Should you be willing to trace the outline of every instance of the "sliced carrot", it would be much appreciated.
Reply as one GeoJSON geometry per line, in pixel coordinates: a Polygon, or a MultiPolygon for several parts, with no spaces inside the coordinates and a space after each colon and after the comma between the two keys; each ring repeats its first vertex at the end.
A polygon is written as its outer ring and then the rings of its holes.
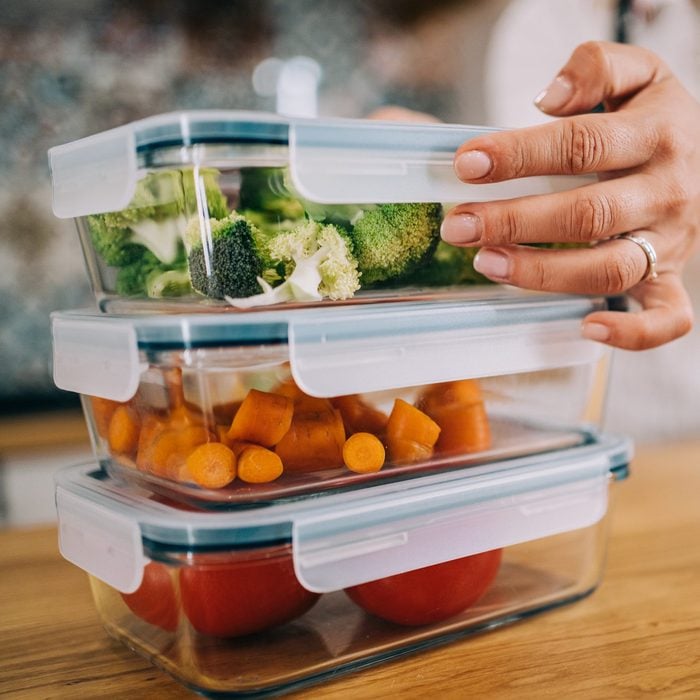
{"type": "Polygon", "coordinates": [[[383,412],[370,405],[358,395],[347,395],[333,398],[331,402],[341,413],[347,434],[365,432],[380,435],[384,433],[389,417],[383,412]]]}
{"type": "Polygon", "coordinates": [[[400,438],[387,438],[387,452],[392,463],[399,464],[414,463],[429,460],[433,455],[434,451],[433,447],[412,440],[400,438]]]}
{"type": "Polygon", "coordinates": [[[347,468],[356,473],[369,473],[379,471],[382,467],[385,461],[385,450],[383,445],[379,438],[370,433],[364,432],[357,432],[350,436],[345,442],[343,446],[343,460],[347,468]]]}
{"type": "Polygon", "coordinates": [[[274,393],[285,396],[293,400],[295,411],[300,412],[309,412],[331,410],[333,406],[330,400],[326,398],[314,397],[304,392],[291,377],[281,383],[275,388],[274,393]]]}
{"type": "Polygon", "coordinates": [[[292,399],[281,395],[251,389],[248,393],[234,417],[227,437],[232,440],[243,440],[251,442],[267,447],[271,447],[277,444],[289,429],[292,421],[294,406],[292,399]]]}
{"type": "Polygon", "coordinates": [[[108,442],[110,450],[113,454],[124,455],[131,457],[135,456],[137,450],[141,425],[141,421],[139,416],[135,409],[127,405],[119,405],[114,411],[109,423],[108,434],[108,442]]]}
{"type": "Polygon", "coordinates": [[[121,404],[118,402],[99,397],[91,396],[89,399],[94,426],[99,436],[106,439],[108,438],[109,426],[112,417],[115,411],[121,404]]]}
{"type": "Polygon", "coordinates": [[[215,442],[215,437],[203,425],[192,425],[173,428],[171,424],[160,421],[149,423],[147,429],[149,438],[140,441],[137,457],[137,467],[142,470],[151,472],[170,479],[181,480],[188,480],[187,472],[185,463],[188,455],[198,446],[204,443],[215,442]]]}
{"type": "Polygon", "coordinates": [[[422,411],[401,399],[396,399],[387,423],[386,438],[390,459],[394,462],[411,462],[429,458],[440,433],[440,426],[422,411]]]}
{"type": "Polygon", "coordinates": [[[241,480],[248,483],[267,483],[279,478],[283,472],[283,464],[278,454],[273,451],[258,445],[247,445],[241,452],[238,459],[238,475],[241,480]]]}
{"type": "Polygon", "coordinates": [[[484,401],[479,381],[474,379],[466,379],[430,385],[424,389],[416,402],[416,406],[429,415],[432,415],[432,411],[437,410],[447,405],[467,405],[484,401]]]}
{"type": "Polygon", "coordinates": [[[412,440],[430,447],[434,446],[440,434],[440,427],[424,412],[401,399],[395,399],[393,407],[387,425],[387,437],[412,440]]]}
{"type": "Polygon", "coordinates": [[[467,405],[451,405],[434,411],[432,416],[441,428],[440,435],[435,447],[436,451],[443,454],[472,453],[487,450],[491,445],[491,437],[490,426],[483,401],[467,405]]]}
{"type": "Polygon", "coordinates": [[[204,488],[215,489],[223,488],[234,480],[236,473],[237,458],[233,451],[224,444],[217,442],[208,442],[198,446],[187,456],[185,464],[188,475],[193,481],[204,488]]]}
{"type": "Polygon", "coordinates": [[[184,406],[185,402],[184,393],[182,373],[182,369],[178,367],[164,369],[163,374],[168,394],[169,404],[171,409],[184,406]]]}
{"type": "Polygon", "coordinates": [[[328,411],[301,413],[295,413],[289,430],[275,447],[275,451],[280,457],[286,471],[304,472],[335,468],[343,465],[342,448],[345,441],[345,430],[340,412],[334,409],[328,411]]]}

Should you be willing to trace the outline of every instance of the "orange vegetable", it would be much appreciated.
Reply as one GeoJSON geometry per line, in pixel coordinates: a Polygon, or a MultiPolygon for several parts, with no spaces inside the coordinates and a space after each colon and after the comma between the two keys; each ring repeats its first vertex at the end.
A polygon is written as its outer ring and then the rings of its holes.
{"type": "Polygon", "coordinates": [[[174,423],[149,416],[144,422],[144,426],[139,444],[136,462],[139,469],[152,472],[170,479],[187,480],[188,476],[185,464],[187,457],[196,447],[204,443],[214,442],[215,438],[203,425],[174,423]]]}
{"type": "Polygon", "coordinates": [[[265,483],[276,480],[283,472],[283,464],[278,454],[264,447],[257,445],[247,445],[241,450],[238,460],[238,475],[241,480],[248,483],[265,483]]]}
{"type": "Polygon", "coordinates": [[[442,429],[435,448],[439,452],[444,454],[471,453],[486,450],[491,446],[491,439],[490,426],[483,401],[468,405],[453,405],[433,411],[432,417],[442,429]]]}
{"type": "Polygon", "coordinates": [[[321,412],[295,413],[289,430],[276,446],[275,451],[280,457],[286,471],[305,472],[338,467],[343,465],[342,448],[345,441],[345,430],[340,412],[335,409],[321,412]]]}
{"type": "Polygon", "coordinates": [[[101,437],[107,439],[108,435],[110,421],[115,411],[121,404],[118,402],[99,397],[91,396],[89,399],[96,431],[101,437]]]}
{"type": "Polygon", "coordinates": [[[379,471],[383,465],[385,460],[385,450],[383,445],[379,438],[372,434],[365,432],[357,432],[347,439],[344,444],[342,453],[344,462],[347,468],[356,473],[369,473],[379,471]]]}
{"type": "Polygon", "coordinates": [[[136,454],[139,440],[139,436],[141,425],[141,421],[139,416],[135,409],[127,405],[120,405],[115,408],[109,423],[108,434],[108,442],[110,450],[113,454],[126,455],[132,457],[136,454]]]}
{"type": "Polygon", "coordinates": [[[347,395],[334,398],[330,401],[341,413],[347,434],[364,432],[379,435],[384,433],[389,417],[384,413],[368,404],[359,395],[347,395]]]}
{"type": "Polygon", "coordinates": [[[433,447],[412,440],[399,438],[387,439],[387,443],[388,451],[391,461],[397,464],[413,463],[428,460],[432,457],[434,451],[433,447]]]}
{"type": "Polygon", "coordinates": [[[198,446],[187,456],[185,464],[187,472],[193,481],[204,488],[217,489],[228,485],[236,476],[237,458],[233,451],[224,444],[216,442],[208,442],[198,446]]]}
{"type": "Polygon", "coordinates": [[[467,405],[484,401],[479,381],[472,378],[436,384],[426,387],[417,401],[416,406],[429,415],[434,411],[449,405],[467,405]]]}
{"type": "Polygon", "coordinates": [[[234,417],[228,435],[229,440],[243,440],[251,442],[267,447],[271,447],[277,444],[289,429],[292,421],[294,406],[293,402],[290,398],[280,395],[251,389],[248,393],[234,417]]]}
{"type": "Polygon", "coordinates": [[[300,412],[308,412],[330,410],[333,408],[331,401],[326,398],[320,398],[311,396],[307,394],[296,384],[294,380],[290,377],[275,388],[275,393],[293,399],[295,411],[300,412]]]}
{"type": "Polygon", "coordinates": [[[387,424],[386,438],[390,459],[395,462],[411,462],[429,458],[440,433],[440,426],[422,411],[401,399],[396,399],[387,424]]]}

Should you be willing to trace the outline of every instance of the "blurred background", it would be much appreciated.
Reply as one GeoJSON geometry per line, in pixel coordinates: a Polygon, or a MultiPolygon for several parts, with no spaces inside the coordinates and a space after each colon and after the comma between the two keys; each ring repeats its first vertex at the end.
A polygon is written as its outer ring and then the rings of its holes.
{"type": "MultiPolygon", "coordinates": [[[[0,5],[0,242],[0,428],[5,435],[4,465],[20,444],[42,445],[41,434],[14,429],[16,416],[79,407],[76,396],[54,389],[50,369],[49,312],[93,304],[73,223],[53,218],[46,153],[48,148],[152,114],[190,108],[275,110],[279,106],[325,115],[359,117],[389,103],[431,113],[444,121],[516,127],[545,119],[532,105],[532,99],[550,81],[577,43],[590,39],[623,39],[650,47],[662,55],[696,96],[700,93],[700,23],[697,3],[690,0],[638,0],[621,4],[628,11],[621,23],[616,0],[295,0],[4,0],[0,5]],[[280,99],[278,78],[290,64],[310,76],[317,90],[286,102],[280,99]]],[[[698,333],[643,360],[627,354],[618,365],[611,395],[611,426],[647,440],[698,431],[697,413],[681,407],[661,424],[655,417],[669,401],[680,401],[674,386],[680,384],[689,395],[700,396],[700,370],[688,379],[674,357],[697,356],[698,333]],[[628,410],[651,397],[660,405],[645,418],[628,410]],[[638,378],[665,374],[665,380],[651,387],[638,378]]],[[[67,437],[66,459],[89,453],[80,428],[59,424],[58,433],[67,437]]],[[[27,494],[25,482],[9,487],[4,469],[6,515],[12,492],[27,494]]],[[[697,262],[691,273],[699,300],[700,271],[697,262]]],[[[20,455],[17,472],[36,483],[38,471],[28,477],[20,455]]],[[[293,73],[286,87],[294,93],[298,86],[293,73]]],[[[13,506],[15,522],[26,506],[13,506]]],[[[56,463],[55,454],[46,459],[46,470],[56,463]]],[[[25,457],[36,467],[41,458],[25,457]]]]}

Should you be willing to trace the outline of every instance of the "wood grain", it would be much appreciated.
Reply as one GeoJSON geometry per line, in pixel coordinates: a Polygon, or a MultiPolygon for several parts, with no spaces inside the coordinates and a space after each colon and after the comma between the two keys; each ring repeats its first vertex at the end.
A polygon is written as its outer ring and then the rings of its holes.
{"type": "MultiPolygon", "coordinates": [[[[346,676],[287,697],[320,699],[346,698],[472,698],[505,699],[588,698],[700,698],[700,442],[642,449],[634,461],[632,477],[617,489],[606,576],[599,590],[588,599],[518,624],[346,676]]],[[[185,698],[193,695],[105,634],[93,608],[86,575],[59,557],[54,529],[0,532],[0,695],[4,698],[185,698]]]]}

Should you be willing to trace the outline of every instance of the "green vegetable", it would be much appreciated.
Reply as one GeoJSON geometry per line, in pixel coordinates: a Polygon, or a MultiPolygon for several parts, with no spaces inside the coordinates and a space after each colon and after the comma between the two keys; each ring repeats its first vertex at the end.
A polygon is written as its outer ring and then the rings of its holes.
{"type": "Polygon", "coordinates": [[[300,201],[290,193],[285,183],[284,170],[280,168],[244,168],[240,171],[242,177],[239,198],[238,210],[253,210],[264,216],[271,222],[299,219],[305,216],[304,207],[300,201]]]}
{"type": "Polygon", "coordinates": [[[146,294],[146,283],[149,276],[152,272],[161,270],[162,264],[150,251],[142,250],[140,257],[127,265],[122,266],[117,273],[115,289],[117,293],[122,296],[142,296],[146,294]]]}
{"type": "Polygon", "coordinates": [[[352,240],[346,232],[332,224],[322,224],[312,220],[306,220],[289,231],[284,231],[267,241],[267,249],[262,253],[265,257],[282,264],[284,280],[282,284],[274,288],[262,278],[258,280],[264,292],[247,298],[226,297],[230,304],[243,308],[291,300],[304,301],[319,300],[326,297],[335,300],[351,298],[360,287],[359,274],[352,250],[352,240]]]}
{"type": "Polygon", "coordinates": [[[186,224],[186,211],[197,211],[197,190],[205,197],[211,216],[225,217],[228,212],[225,198],[218,186],[218,173],[212,169],[202,170],[188,169],[184,171],[177,170],[155,171],[138,181],[134,195],[126,209],[88,217],[88,226],[94,247],[106,264],[118,267],[137,261],[147,249],[162,262],[168,264],[173,264],[181,253],[181,242],[186,224]],[[199,186],[195,187],[195,171],[198,175],[199,186]]]}
{"type": "Polygon", "coordinates": [[[473,266],[473,261],[479,249],[475,247],[458,247],[439,241],[431,261],[403,280],[405,284],[416,286],[448,286],[458,284],[476,284],[493,283],[489,279],[477,272],[473,266]]]}
{"type": "Polygon", "coordinates": [[[153,298],[174,297],[185,296],[193,292],[190,282],[190,278],[188,270],[184,268],[164,270],[156,269],[149,274],[146,280],[146,292],[147,296],[153,298]]]}
{"type": "Polygon", "coordinates": [[[260,292],[261,287],[258,280],[263,271],[262,262],[254,243],[255,227],[247,218],[234,212],[224,219],[210,219],[207,234],[202,236],[198,219],[192,219],[185,235],[191,285],[198,292],[212,298],[237,297],[247,297],[260,292]]]}
{"type": "Polygon", "coordinates": [[[354,251],[362,277],[363,286],[405,276],[415,271],[430,259],[439,241],[439,233],[442,216],[441,204],[429,203],[427,204],[383,204],[365,211],[355,222],[351,235],[354,245],[354,251]]]}

